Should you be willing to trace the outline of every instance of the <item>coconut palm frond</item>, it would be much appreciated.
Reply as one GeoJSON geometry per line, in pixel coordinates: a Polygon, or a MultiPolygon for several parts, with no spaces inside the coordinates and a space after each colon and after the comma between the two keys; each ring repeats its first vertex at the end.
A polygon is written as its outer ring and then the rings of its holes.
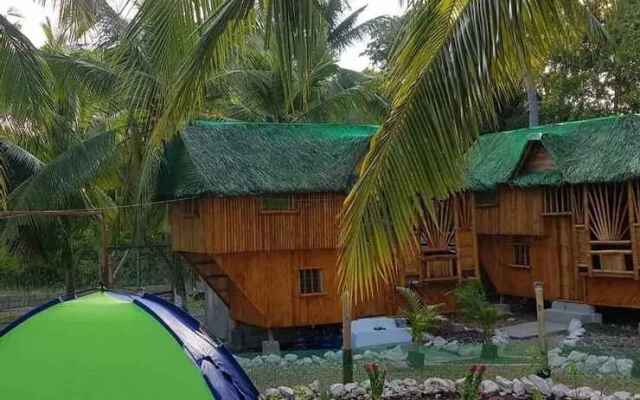
{"type": "Polygon", "coordinates": [[[482,0],[468,1],[441,0],[416,3],[392,58],[388,89],[392,110],[389,117],[372,141],[370,150],[363,163],[359,179],[345,203],[342,219],[340,267],[341,287],[360,300],[374,294],[382,285],[394,282],[397,277],[398,265],[414,257],[419,249],[413,230],[425,216],[422,204],[431,204],[433,199],[446,197],[463,186],[463,157],[477,135],[481,123],[494,118],[496,101],[514,93],[518,88],[522,74],[527,66],[544,59],[552,45],[572,38],[586,27],[586,12],[579,1],[531,0],[482,0]]]}
{"type": "Polygon", "coordinates": [[[25,35],[21,33],[19,29],[2,15],[0,15],[0,109],[18,118],[36,118],[41,119],[51,111],[52,105],[50,98],[50,75],[46,64],[34,46],[25,35]]]}

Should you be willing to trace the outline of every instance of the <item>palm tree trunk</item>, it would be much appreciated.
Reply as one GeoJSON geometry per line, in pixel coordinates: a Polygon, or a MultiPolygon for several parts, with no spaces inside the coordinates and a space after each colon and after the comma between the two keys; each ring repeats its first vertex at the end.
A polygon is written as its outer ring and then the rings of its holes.
{"type": "Polygon", "coordinates": [[[530,72],[527,72],[525,76],[524,81],[527,93],[528,106],[529,116],[529,127],[535,127],[539,125],[539,113],[540,115],[538,96],[535,81],[533,77],[530,72]]]}

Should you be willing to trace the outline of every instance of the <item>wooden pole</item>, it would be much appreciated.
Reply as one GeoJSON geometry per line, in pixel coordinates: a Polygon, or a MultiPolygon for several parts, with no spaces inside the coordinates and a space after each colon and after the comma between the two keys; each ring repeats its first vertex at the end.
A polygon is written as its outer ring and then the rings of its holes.
{"type": "Polygon", "coordinates": [[[345,291],[342,296],[342,303],[343,325],[342,331],[343,343],[342,347],[343,357],[343,383],[345,384],[353,382],[353,361],[351,328],[352,314],[352,308],[350,296],[348,291],[345,291]]]}
{"type": "Polygon", "coordinates": [[[112,275],[109,261],[108,246],[109,241],[107,224],[105,215],[103,213],[100,218],[101,222],[101,245],[102,249],[101,254],[101,273],[102,283],[105,289],[110,289],[112,286],[112,275]]]}
{"type": "Polygon", "coordinates": [[[546,356],[545,324],[544,309],[544,299],[543,282],[534,282],[534,288],[536,301],[536,305],[538,328],[538,334],[540,345],[540,349],[546,356]]]}

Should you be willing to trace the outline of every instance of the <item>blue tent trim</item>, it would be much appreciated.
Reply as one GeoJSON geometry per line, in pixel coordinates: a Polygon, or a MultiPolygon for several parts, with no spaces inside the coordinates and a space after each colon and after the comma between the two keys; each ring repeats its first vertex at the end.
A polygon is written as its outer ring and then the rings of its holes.
{"type": "Polygon", "coordinates": [[[63,302],[61,299],[55,299],[36,307],[24,314],[20,317],[12,322],[4,328],[0,330],[0,337],[4,336],[17,327],[33,316],[55,305],[59,304],[63,302]]]}
{"type": "Polygon", "coordinates": [[[200,370],[214,397],[219,400],[255,400],[259,399],[259,393],[245,372],[225,346],[215,342],[199,330],[200,324],[182,310],[174,306],[166,307],[167,302],[163,300],[159,301],[157,297],[148,295],[142,296],[130,295],[131,300],[142,309],[151,315],[165,327],[185,350],[200,370]]]}

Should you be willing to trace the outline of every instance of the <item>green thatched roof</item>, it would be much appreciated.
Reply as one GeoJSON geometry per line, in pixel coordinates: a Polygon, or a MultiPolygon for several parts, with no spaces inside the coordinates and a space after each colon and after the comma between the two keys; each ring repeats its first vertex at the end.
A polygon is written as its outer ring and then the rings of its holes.
{"type": "Polygon", "coordinates": [[[199,196],[234,196],[289,193],[348,192],[355,179],[356,166],[367,151],[370,137],[378,130],[376,126],[358,125],[235,123],[196,121],[184,129],[178,139],[167,148],[168,165],[161,179],[161,192],[165,197],[180,198],[199,196]]]}
{"type": "MultiPolygon", "coordinates": [[[[347,192],[356,178],[356,166],[367,150],[370,137],[376,132],[377,127],[368,125],[288,124],[264,124],[196,121],[183,130],[179,138],[167,150],[168,163],[161,178],[161,193],[167,198],[183,198],[197,196],[235,196],[285,193],[347,192]]],[[[501,184],[523,187],[552,185],[622,181],[640,176],[640,116],[633,115],[622,117],[610,117],[548,125],[526,129],[482,135],[469,154],[466,188],[479,191],[492,189],[501,184]],[[539,143],[548,152],[556,165],[556,170],[521,175],[518,170],[527,148],[533,143],[539,143]]]]}
{"type": "Polygon", "coordinates": [[[479,191],[491,189],[500,184],[505,184],[522,187],[552,185],[607,182],[615,182],[640,177],[640,116],[631,115],[622,117],[609,117],[548,125],[526,129],[482,135],[470,153],[468,174],[466,178],[467,187],[472,190],[479,191]],[[524,175],[518,174],[517,169],[521,162],[527,148],[531,142],[539,142],[550,155],[557,167],[552,171],[531,173],[524,175]]]}

